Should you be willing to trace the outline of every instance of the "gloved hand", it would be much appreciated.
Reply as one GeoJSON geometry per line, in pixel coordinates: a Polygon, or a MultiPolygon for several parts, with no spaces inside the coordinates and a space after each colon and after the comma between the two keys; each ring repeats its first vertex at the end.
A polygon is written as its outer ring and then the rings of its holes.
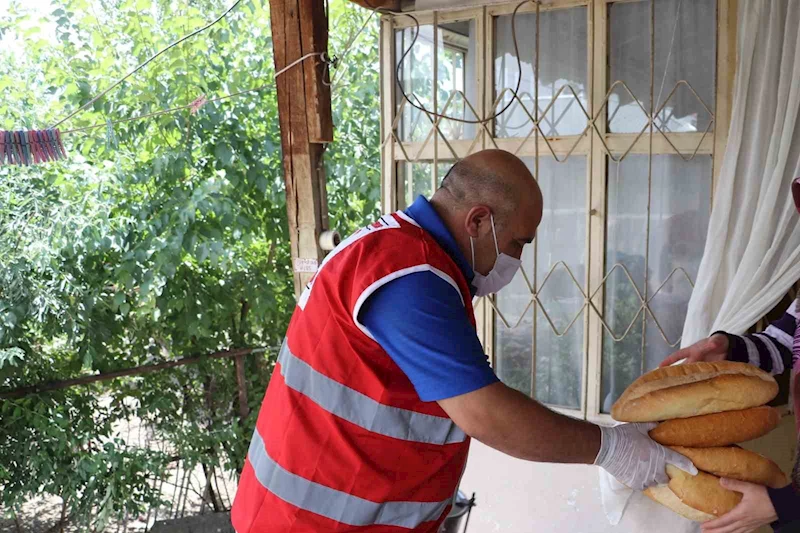
{"type": "Polygon", "coordinates": [[[622,483],[634,490],[643,490],[653,485],[669,483],[669,479],[666,473],[666,464],[671,464],[693,475],[698,473],[697,469],[690,460],[674,451],[664,447],[649,438],[648,432],[656,427],[656,423],[633,423],[609,427],[600,426],[601,432],[601,447],[594,464],[604,469],[622,483]]]}

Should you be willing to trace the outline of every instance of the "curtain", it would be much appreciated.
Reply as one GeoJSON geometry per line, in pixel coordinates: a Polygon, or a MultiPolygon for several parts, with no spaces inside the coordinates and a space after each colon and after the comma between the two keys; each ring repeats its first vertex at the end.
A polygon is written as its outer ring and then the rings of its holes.
{"type": "Polygon", "coordinates": [[[689,306],[681,344],[686,347],[719,329],[741,334],[775,306],[800,276],[800,226],[790,192],[791,180],[800,174],[800,85],[796,82],[800,77],[800,3],[792,0],[740,2],[738,38],[738,61],[734,89],[733,109],[728,141],[715,193],[706,246],[689,306]]]}

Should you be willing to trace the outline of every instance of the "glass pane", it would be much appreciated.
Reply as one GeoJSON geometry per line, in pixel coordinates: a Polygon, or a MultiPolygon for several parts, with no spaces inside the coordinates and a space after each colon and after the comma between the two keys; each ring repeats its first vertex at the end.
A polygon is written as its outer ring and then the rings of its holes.
{"type": "Polygon", "coordinates": [[[602,412],[609,412],[613,403],[631,382],[644,372],[655,368],[679,343],[691,291],[691,281],[695,279],[704,248],[710,212],[712,161],[710,156],[702,156],[686,162],[678,155],[653,155],[649,224],[648,231],[648,155],[630,155],[619,164],[609,161],[608,176],[608,211],[606,253],[605,320],[612,333],[604,332],[602,372],[602,412]],[[642,298],[648,299],[652,315],[642,309],[642,298]],[[647,275],[645,296],[645,268],[647,275]]]}
{"type": "MultiPolygon", "coordinates": [[[[406,206],[411,205],[420,194],[429,199],[435,191],[432,188],[432,178],[431,174],[433,161],[424,161],[422,162],[404,162],[398,163],[398,182],[403,184],[403,195],[406,206]]],[[[438,161],[437,180],[437,186],[440,186],[444,177],[454,163],[454,161],[448,160],[438,161]]]]}
{"type": "Polygon", "coordinates": [[[452,160],[447,160],[445,161],[439,161],[437,171],[437,186],[440,187],[445,176],[446,176],[450,169],[456,162],[452,160]]]}
{"type": "Polygon", "coordinates": [[[537,284],[541,305],[537,307],[536,342],[536,399],[544,403],[577,409],[581,407],[581,390],[585,333],[583,314],[586,267],[586,238],[587,204],[586,195],[587,157],[574,155],[562,164],[547,156],[539,157],[539,170],[538,179],[545,202],[543,220],[537,232],[537,284]]]}
{"type": "MultiPolygon", "coordinates": [[[[495,314],[495,370],[498,376],[505,384],[518,390],[529,396],[532,394],[532,368],[533,356],[532,351],[533,311],[531,291],[526,282],[521,269],[511,283],[496,295],[496,305],[504,317],[495,314]]],[[[523,268],[528,272],[532,270],[534,254],[534,247],[530,245],[523,249],[522,260],[523,268]]]]}
{"type": "MultiPolygon", "coordinates": [[[[536,399],[545,403],[576,409],[580,408],[584,345],[583,298],[586,258],[586,186],[587,160],[585,156],[574,156],[560,164],[546,156],[539,159],[538,179],[545,201],[543,220],[538,230],[536,246],[527,246],[523,254],[523,266],[532,283],[534,267],[541,306],[537,306],[536,331],[536,353],[533,355],[533,315],[530,291],[521,272],[517,274],[512,284],[497,295],[497,304],[507,322],[518,327],[509,330],[500,318],[496,318],[496,370],[503,381],[529,394],[531,386],[532,357],[536,357],[536,399]],[[538,258],[534,266],[534,252],[538,258]]],[[[526,163],[535,174],[534,158],[525,158],[526,163]]]]}
{"type": "MultiPolygon", "coordinates": [[[[658,112],[655,123],[666,132],[703,132],[709,127],[711,116],[709,110],[714,110],[716,39],[716,0],[698,0],[690,2],[679,0],[657,0],[655,4],[655,35],[653,96],[658,112]],[[689,85],[679,82],[684,79],[689,85]]],[[[638,133],[647,126],[647,114],[651,112],[650,60],[650,2],[623,2],[612,4],[609,9],[610,27],[610,75],[609,86],[616,81],[623,81],[631,92],[620,86],[615,87],[608,101],[609,131],[619,133],[638,133]]]]}
{"type": "Polygon", "coordinates": [[[513,100],[512,92],[516,87],[519,74],[511,29],[511,15],[495,18],[494,96],[497,102],[494,112],[499,112],[513,101],[507,111],[498,117],[495,123],[496,137],[527,137],[534,127],[530,117],[535,116],[533,102],[536,96],[534,84],[538,82],[538,103],[542,130],[548,137],[581,134],[587,126],[587,117],[581,106],[588,110],[588,80],[587,71],[588,53],[587,12],[585,7],[573,8],[540,12],[540,25],[541,32],[539,62],[539,79],[535,80],[534,69],[536,58],[536,14],[519,14],[516,19],[517,40],[521,56],[522,74],[519,98],[521,102],[513,100]]]}
{"type": "Polygon", "coordinates": [[[406,162],[398,163],[398,179],[403,185],[405,204],[407,206],[411,205],[420,194],[429,197],[432,193],[431,168],[431,162],[418,162],[412,163],[406,162]]]}
{"type": "MultiPolygon", "coordinates": [[[[479,98],[476,73],[476,61],[475,20],[439,24],[438,32],[437,112],[450,117],[467,120],[478,119],[472,109],[478,109],[479,98]]],[[[433,110],[433,25],[424,25],[419,27],[419,35],[414,42],[416,28],[395,31],[396,56],[399,63],[402,58],[402,66],[398,80],[397,101],[398,108],[403,101],[402,89],[413,103],[428,110],[433,110]]],[[[432,129],[432,121],[425,113],[406,102],[398,128],[400,139],[405,142],[420,142],[426,140],[432,129]]],[[[449,140],[470,139],[475,137],[476,126],[445,119],[440,124],[441,133],[449,140]]]]}

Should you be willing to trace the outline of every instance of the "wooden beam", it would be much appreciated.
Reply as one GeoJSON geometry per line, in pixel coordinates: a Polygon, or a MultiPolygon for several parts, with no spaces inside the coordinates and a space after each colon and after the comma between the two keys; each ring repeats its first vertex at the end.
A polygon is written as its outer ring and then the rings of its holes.
{"type": "MultiPolygon", "coordinates": [[[[323,83],[325,73],[319,56],[312,56],[299,65],[286,71],[277,78],[277,93],[286,194],[287,211],[294,271],[295,291],[298,296],[312,276],[324,254],[319,246],[319,236],[327,227],[327,204],[325,192],[325,176],[322,161],[324,146],[319,143],[333,140],[330,88],[323,83]]],[[[309,53],[327,52],[327,22],[323,3],[316,0],[271,0],[270,10],[275,66],[278,71],[309,53]]]]}
{"type": "MultiPolygon", "coordinates": [[[[309,141],[313,143],[328,143],[333,142],[333,125],[331,103],[331,92],[326,64],[322,61],[316,60],[308,60],[303,63],[305,79],[307,114],[309,141]]],[[[301,42],[303,54],[315,52],[328,52],[328,32],[324,1],[304,0],[298,3],[301,11],[300,22],[301,42]]]]}

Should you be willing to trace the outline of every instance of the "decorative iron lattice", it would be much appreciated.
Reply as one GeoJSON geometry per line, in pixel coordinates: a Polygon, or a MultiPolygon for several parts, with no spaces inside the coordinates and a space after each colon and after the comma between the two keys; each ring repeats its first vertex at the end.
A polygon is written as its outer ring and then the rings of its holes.
{"type": "MultiPolygon", "coordinates": [[[[583,140],[591,135],[601,143],[604,155],[613,163],[620,163],[630,155],[638,142],[646,135],[661,135],[673,153],[687,163],[695,158],[715,123],[714,113],[687,79],[677,81],[662,104],[650,114],[625,81],[617,80],[610,84],[601,103],[593,114],[588,111],[575,88],[568,84],[561,86],[550,98],[549,104],[543,109],[539,105],[537,88],[534,95],[527,92],[517,94],[510,87],[500,90],[489,112],[495,112],[511,98],[515,102],[505,111],[521,110],[525,116],[524,120],[512,128],[517,129],[530,124],[530,128],[524,137],[503,137],[504,147],[509,141],[520,139],[512,151],[517,156],[532,138],[542,141],[547,153],[558,163],[564,163],[573,155],[583,140]],[[663,126],[670,117],[662,117],[660,126],[659,119],[682,86],[688,89],[709,117],[708,124],[693,149],[681,151],[663,126]],[[613,152],[606,138],[620,134],[602,132],[598,122],[610,124],[619,108],[609,114],[611,97],[619,90],[626,94],[642,113],[645,123],[624,150],[613,152]],[[553,144],[555,128],[575,104],[586,119],[586,125],[579,134],[559,136],[576,139],[560,157],[553,144]],[[561,95],[571,95],[569,102],[556,118],[549,116],[561,95]],[[522,101],[527,97],[533,103],[534,113],[522,101]]],[[[695,283],[683,267],[674,268],[653,293],[648,295],[648,274],[644,279],[644,292],[637,286],[628,268],[623,263],[616,263],[608,271],[598,286],[591,291],[586,290],[565,262],[561,260],[552,266],[537,290],[525,270],[520,268],[531,297],[518,320],[512,324],[491,297],[486,299],[501,323],[509,330],[520,326],[532,305],[537,304],[554,335],[561,338],[568,333],[588,308],[598,316],[604,330],[614,341],[619,342],[626,338],[644,315],[651,318],[664,342],[673,348],[679,345],[681,338],[670,339],[650,305],[674,276],[685,278],[693,289],[695,283]],[[606,283],[616,270],[621,270],[633,288],[640,305],[634,317],[621,334],[614,330],[595,301],[597,296],[606,289],[606,283]],[[547,309],[541,295],[554,273],[562,268],[580,293],[584,302],[565,328],[559,330],[547,309]]],[[[483,117],[462,90],[452,90],[438,113],[418,110],[410,124],[402,124],[409,102],[404,99],[395,107],[394,121],[382,142],[382,148],[391,142],[401,152],[406,163],[431,162],[431,158],[422,156],[431,143],[441,142],[438,148],[444,148],[450,154],[434,158],[432,172],[436,173],[437,159],[448,159],[458,161],[462,158],[451,143],[460,139],[448,138],[440,128],[453,102],[460,98],[464,103],[464,115],[468,110],[476,117],[483,117]],[[413,139],[423,120],[423,114],[430,126],[422,142],[403,141],[399,127],[408,128],[408,137],[413,139]],[[410,145],[417,149],[412,155],[410,145]]],[[[481,122],[466,152],[467,156],[481,149],[484,140],[488,147],[499,148],[498,139],[492,131],[490,122],[481,122]]],[[[539,48],[537,40],[534,56],[537,73],[539,64],[539,48]]],[[[426,108],[414,93],[408,95],[420,108],[426,108]]],[[[654,12],[651,4],[651,32],[654,25],[654,12]]],[[[648,171],[647,179],[652,185],[652,171],[648,171]]],[[[651,71],[654,66],[651,48],[651,71]]],[[[438,64],[433,64],[433,72],[438,68],[438,64]]],[[[537,8],[537,36],[539,21],[537,8]]],[[[651,146],[649,157],[653,155],[651,146]]]]}

